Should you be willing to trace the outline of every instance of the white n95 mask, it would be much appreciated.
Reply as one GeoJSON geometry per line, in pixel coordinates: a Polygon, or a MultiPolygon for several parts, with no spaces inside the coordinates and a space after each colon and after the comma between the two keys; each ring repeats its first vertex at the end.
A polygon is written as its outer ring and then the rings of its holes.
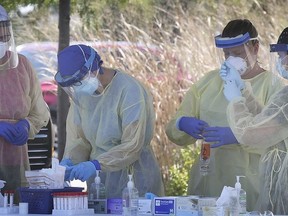
{"type": "Polygon", "coordinates": [[[0,59],[4,57],[7,50],[8,50],[8,46],[7,42],[0,42],[0,59]]]}
{"type": "Polygon", "coordinates": [[[226,63],[227,62],[231,65],[238,71],[241,76],[247,71],[248,65],[247,67],[247,63],[244,58],[238,57],[230,56],[226,59],[226,63]]]}
{"type": "Polygon", "coordinates": [[[97,89],[101,86],[101,84],[97,77],[90,77],[89,79],[85,80],[85,79],[81,81],[81,85],[75,86],[73,86],[73,88],[76,94],[79,95],[90,95],[90,96],[94,94],[97,89]]]}

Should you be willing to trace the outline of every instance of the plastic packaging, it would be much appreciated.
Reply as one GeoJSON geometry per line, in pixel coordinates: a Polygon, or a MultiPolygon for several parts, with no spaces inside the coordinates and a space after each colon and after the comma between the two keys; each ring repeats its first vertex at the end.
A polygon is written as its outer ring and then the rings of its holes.
{"type": "Polygon", "coordinates": [[[237,191],[238,200],[239,204],[239,215],[246,215],[246,210],[247,212],[246,207],[247,202],[246,199],[246,192],[245,190],[241,188],[240,179],[240,177],[246,177],[244,176],[236,176],[236,179],[235,188],[237,191]]]}
{"type": "Polygon", "coordinates": [[[101,184],[101,179],[99,176],[99,170],[96,170],[96,175],[94,183],[91,184],[89,189],[88,204],[89,208],[90,208],[94,209],[94,213],[100,213],[104,214],[107,213],[107,208],[106,191],[105,186],[102,182],[101,184]]]}
{"type": "Polygon", "coordinates": [[[128,175],[129,179],[128,184],[127,182],[127,187],[124,188],[122,194],[122,198],[123,216],[137,216],[138,212],[138,208],[139,194],[137,189],[135,188],[134,183],[132,179],[132,175],[128,175]]]}
{"type": "Polygon", "coordinates": [[[203,141],[201,144],[200,162],[200,174],[204,176],[208,175],[208,174],[210,171],[210,144],[203,141]]]}

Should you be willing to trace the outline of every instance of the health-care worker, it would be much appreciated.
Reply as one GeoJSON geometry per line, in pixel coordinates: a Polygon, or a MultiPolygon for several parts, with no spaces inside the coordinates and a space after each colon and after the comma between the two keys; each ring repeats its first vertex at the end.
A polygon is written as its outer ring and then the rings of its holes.
{"type": "MultiPolygon", "coordinates": [[[[247,104],[248,98],[254,98],[250,82],[244,82],[234,69],[226,70],[221,71],[220,75],[225,82],[224,94],[229,102],[227,109],[227,115],[229,124],[237,139],[240,143],[248,147],[262,150],[263,153],[260,165],[261,171],[260,182],[261,182],[259,199],[255,209],[260,211],[269,210],[278,215],[288,215],[288,157],[287,153],[288,145],[288,86],[284,87],[272,97],[269,103],[264,107],[258,107],[259,112],[254,112],[259,105],[256,99],[247,104]],[[241,83],[241,88],[235,83],[241,83]]],[[[270,47],[272,68],[280,74],[283,78],[288,79],[288,28],[284,29],[279,38],[277,44],[271,44],[270,47]]],[[[274,80],[272,85],[278,84],[274,80]]]]}
{"type": "Polygon", "coordinates": [[[5,9],[0,4],[0,95],[0,155],[0,179],[6,181],[5,188],[1,191],[8,190],[15,190],[21,186],[27,186],[25,175],[25,171],[30,169],[28,154],[27,143],[28,138],[33,138],[43,126],[47,125],[49,120],[49,110],[43,98],[38,78],[36,73],[27,59],[23,55],[17,54],[13,34],[11,21],[5,9]]]}
{"type": "Polygon", "coordinates": [[[60,164],[66,166],[65,180],[80,179],[82,182],[88,180],[88,187],[95,176],[97,170],[101,170],[100,174],[101,180],[105,185],[108,198],[121,198],[123,189],[127,186],[128,178],[128,170],[132,168],[132,172],[135,186],[139,191],[139,195],[143,197],[146,192],[151,192],[159,196],[165,195],[159,166],[153,152],[150,144],[153,134],[155,118],[152,97],[142,84],[130,75],[117,69],[107,68],[102,65],[103,61],[97,52],[92,48],[82,44],[70,46],[61,51],[58,55],[58,71],[55,78],[58,83],[68,94],[72,99],[71,104],[67,118],[67,137],[63,160],[60,164]]]}
{"type": "MultiPolygon", "coordinates": [[[[193,144],[199,139],[203,139],[207,142],[211,143],[213,147],[220,146],[211,150],[210,169],[208,175],[202,176],[199,170],[199,159],[195,162],[190,173],[188,187],[188,194],[209,196],[210,197],[219,197],[224,186],[234,186],[238,175],[247,176],[241,181],[242,186],[247,192],[247,209],[252,210],[258,197],[259,191],[258,165],[259,166],[260,153],[250,153],[240,145],[230,145],[238,142],[231,129],[228,124],[226,110],[228,103],[223,94],[223,82],[219,75],[219,69],[208,73],[190,88],[186,94],[175,116],[171,119],[166,128],[166,133],[170,140],[175,143],[182,146],[193,144]]],[[[266,104],[273,93],[275,93],[281,86],[271,86],[273,74],[263,69],[258,63],[257,58],[259,48],[258,33],[253,24],[248,19],[237,19],[229,22],[223,30],[221,35],[215,37],[216,46],[228,62],[237,68],[243,79],[250,81],[255,95],[261,104],[266,104]]]]}

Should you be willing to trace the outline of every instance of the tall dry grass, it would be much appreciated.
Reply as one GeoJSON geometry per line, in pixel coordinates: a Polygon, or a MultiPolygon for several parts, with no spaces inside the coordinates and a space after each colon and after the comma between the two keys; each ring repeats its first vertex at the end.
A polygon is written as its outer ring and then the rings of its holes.
{"type": "MultiPolygon", "coordinates": [[[[156,56],[148,52],[141,52],[137,49],[127,50],[119,50],[111,56],[111,52],[100,53],[106,65],[117,68],[122,68],[143,82],[150,90],[153,96],[156,115],[156,122],[155,133],[152,144],[156,156],[161,166],[164,180],[169,178],[169,167],[174,164],[174,151],[180,148],[169,141],[165,133],[165,126],[179,106],[183,97],[191,84],[195,82],[207,72],[219,66],[218,58],[214,43],[213,37],[222,30],[229,20],[237,18],[246,18],[251,20],[258,30],[261,44],[259,60],[264,67],[268,68],[269,43],[277,41],[278,36],[284,27],[288,25],[286,18],[286,4],[278,4],[279,1],[273,0],[263,6],[257,0],[231,1],[218,0],[217,2],[201,1],[193,5],[192,9],[184,11],[175,4],[175,11],[167,11],[162,8],[155,8],[159,11],[174,20],[172,27],[177,29],[177,33],[173,32],[171,28],[163,27],[164,19],[155,15],[155,21],[153,26],[148,26],[144,29],[140,29],[137,25],[129,23],[126,17],[130,14],[122,14],[117,21],[117,25],[122,27],[116,38],[111,28],[101,29],[96,32],[84,27],[77,14],[73,15],[71,21],[71,40],[78,41],[114,41],[121,36],[125,41],[138,42],[144,44],[157,46],[159,51],[156,56]],[[180,68],[187,74],[190,79],[178,79],[180,68]]],[[[48,15],[48,23],[46,18],[22,19],[14,17],[16,44],[35,41],[58,41],[57,17],[48,15]]]]}

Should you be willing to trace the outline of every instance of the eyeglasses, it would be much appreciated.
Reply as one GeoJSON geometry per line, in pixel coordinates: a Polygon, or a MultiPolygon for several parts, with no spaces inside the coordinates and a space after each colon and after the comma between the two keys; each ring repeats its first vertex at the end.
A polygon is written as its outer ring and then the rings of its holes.
{"type": "Polygon", "coordinates": [[[250,212],[246,215],[253,216],[274,216],[274,214],[270,211],[265,211],[262,213],[258,211],[254,211],[250,212]]]}
{"type": "Polygon", "coordinates": [[[11,37],[11,35],[1,35],[0,38],[0,42],[3,42],[1,43],[6,42],[10,41],[11,37]]]}

